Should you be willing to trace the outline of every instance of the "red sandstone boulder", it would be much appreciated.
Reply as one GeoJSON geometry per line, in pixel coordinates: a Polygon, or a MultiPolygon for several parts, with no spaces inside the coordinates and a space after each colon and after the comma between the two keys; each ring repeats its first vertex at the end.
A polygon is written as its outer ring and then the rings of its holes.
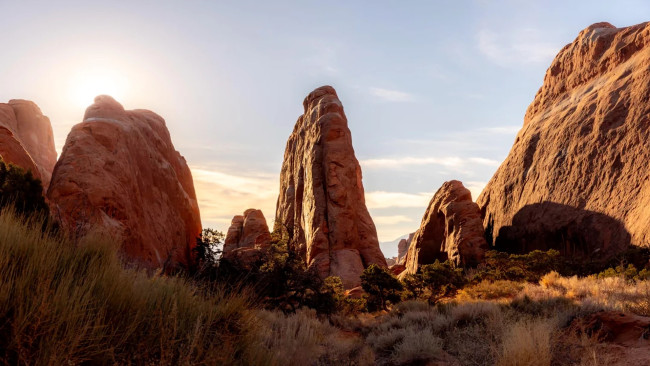
{"type": "Polygon", "coordinates": [[[234,251],[240,248],[259,249],[263,250],[268,248],[270,245],[271,238],[267,223],[261,210],[251,209],[247,209],[243,215],[234,216],[230,227],[228,230],[224,243],[223,256],[228,257],[234,251]]]}
{"type": "Polygon", "coordinates": [[[470,191],[464,187],[460,181],[453,180],[444,183],[431,200],[422,220],[420,228],[415,232],[406,257],[405,270],[402,274],[412,274],[416,273],[420,265],[433,263],[437,260],[442,261],[449,260],[456,265],[475,265],[483,261],[484,255],[488,248],[484,235],[480,212],[477,204],[472,201],[470,191]]]}
{"type": "Polygon", "coordinates": [[[276,228],[283,230],[288,237],[290,248],[299,252],[305,259],[309,266],[316,267],[322,278],[332,275],[341,277],[345,288],[360,286],[360,276],[364,269],[372,263],[386,268],[386,261],[379,247],[375,225],[366,209],[361,169],[355,156],[350,132],[342,105],[334,89],[328,85],[312,91],[303,101],[304,114],[300,116],[287,143],[280,178],[280,191],[276,211],[276,228]]]}
{"type": "Polygon", "coordinates": [[[555,249],[566,255],[576,257],[607,258],[627,248],[629,244],[648,246],[650,242],[650,174],[647,165],[650,160],[650,127],[650,22],[624,28],[617,28],[607,23],[597,23],[581,31],[576,39],[561,50],[547,71],[542,85],[526,113],[523,125],[508,156],[499,168],[476,201],[481,208],[488,237],[492,237],[497,249],[515,252],[555,249]]]}
{"type": "Polygon", "coordinates": [[[201,231],[201,223],[191,173],[184,159],[174,148],[164,120],[153,112],[145,110],[125,111],[119,103],[107,96],[99,96],[86,111],[83,122],[74,126],[69,134],[61,156],[55,167],[48,196],[53,214],[73,236],[83,235],[93,228],[98,228],[115,238],[128,259],[148,268],[190,263],[192,257],[191,252],[201,231]]]}
{"type": "Polygon", "coordinates": [[[401,274],[406,268],[407,267],[403,264],[394,264],[390,266],[389,267],[389,271],[392,275],[397,276],[401,274]]]}
{"type": "Polygon", "coordinates": [[[5,162],[12,163],[32,172],[33,176],[42,180],[44,192],[46,192],[50,181],[52,172],[57,159],[52,129],[49,119],[44,115],[34,102],[23,100],[10,100],[8,104],[0,103],[0,155],[5,162]]]}

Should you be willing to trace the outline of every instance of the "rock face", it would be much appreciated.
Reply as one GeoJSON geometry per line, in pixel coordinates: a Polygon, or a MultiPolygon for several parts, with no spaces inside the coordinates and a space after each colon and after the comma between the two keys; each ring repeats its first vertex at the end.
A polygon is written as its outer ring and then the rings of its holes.
{"type": "Polygon", "coordinates": [[[165,267],[191,263],[191,252],[201,231],[201,222],[191,173],[184,159],[174,148],[164,120],[153,112],[145,110],[125,111],[121,105],[109,96],[99,96],[86,111],[83,122],[74,126],[68,136],[61,156],[55,167],[48,196],[53,214],[73,236],[86,234],[92,227],[99,228],[116,239],[127,258],[147,268],[165,267]]]}
{"type": "Polygon", "coordinates": [[[341,277],[345,287],[349,289],[360,285],[360,276],[365,267],[375,263],[386,268],[386,261],[379,247],[375,226],[366,208],[361,169],[354,153],[350,132],[342,105],[334,89],[328,85],[312,91],[303,101],[304,114],[300,116],[287,142],[280,179],[280,191],[276,211],[276,223],[288,235],[290,247],[300,253],[310,266],[315,266],[322,277],[333,275],[341,277]]]}
{"type": "Polygon", "coordinates": [[[397,263],[402,263],[405,259],[407,253],[415,233],[410,233],[408,237],[408,238],[400,240],[398,244],[398,252],[397,263]]]}
{"type": "Polygon", "coordinates": [[[248,254],[244,255],[241,252],[262,251],[270,247],[271,236],[264,216],[261,210],[253,209],[248,209],[241,215],[234,216],[224,242],[223,255],[224,258],[234,258],[243,259],[256,257],[257,255],[248,254]]]}
{"type": "Polygon", "coordinates": [[[404,274],[412,274],[416,273],[420,265],[433,263],[437,260],[442,261],[449,260],[456,265],[475,265],[481,262],[488,247],[484,234],[480,212],[477,204],[472,201],[470,191],[464,187],[460,181],[453,180],[444,183],[431,200],[422,220],[420,228],[415,232],[407,254],[404,274]]]}
{"type": "Polygon", "coordinates": [[[581,31],[576,39],[561,50],[547,71],[542,85],[526,113],[523,125],[509,154],[477,200],[482,212],[487,233],[498,249],[521,252],[554,248],[567,256],[605,258],[622,250],[630,244],[646,246],[650,243],[650,175],[647,165],[650,160],[650,127],[650,23],[624,28],[617,28],[607,23],[597,23],[581,31]]]}
{"type": "Polygon", "coordinates": [[[35,103],[25,100],[11,100],[7,103],[0,103],[0,156],[7,162],[12,163],[32,172],[33,176],[42,180],[44,192],[47,191],[57,157],[51,124],[48,117],[44,116],[39,108],[35,103]]]}

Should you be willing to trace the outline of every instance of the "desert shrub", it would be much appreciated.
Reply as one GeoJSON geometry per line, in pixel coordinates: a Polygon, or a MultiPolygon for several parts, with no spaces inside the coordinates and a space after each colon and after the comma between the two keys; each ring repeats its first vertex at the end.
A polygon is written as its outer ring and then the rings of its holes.
{"type": "Polygon", "coordinates": [[[430,292],[429,302],[434,303],[442,297],[451,296],[466,283],[462,268],[454,268],[448,260],[442,263],[440,263],[437,259],[433,264],[423,265],[420,269],[423,284],[430,292]]]}
{"type": "Polygon", "coordinates": [[[118,259],[116,244],[93,235],[85,236],[76,246],[62,236],[37,230],[43,223],[35,219],[19,219],[5,211],[0,216],[0,342],[0,359],[9,364],[57,365],[66,364],[177,364],[210,363],[233,364],[248,350],[247,335],[254,325],[248,311],[251,305],[248,293],[230,294],[214,289],[208,297],[184,278],[161,276],[150,277],[147,273],[124,269],[118,259]]]}
{"type": "Polygon", "coordinates": [[[425,364],[438,358],[443,353],[442,346],[444,341],[427,330],[419,332],[412,332],[406,333],[402,340],[395,346],[391,356],[393,363],[397,365],[408,365],[425,364]]]}
{"type": "Polygon", "coordinates": [[[405,300],[414,300],[422,298],[424,296],[425,288],[422,275],[420,272],[415,274],[407,274],[402,280],[403,287],[402,298],[405,300]]]}
{"type": "Polygon", "coordinates": [[[264,310],[257,313],[259,321],[257,330],[253,338],[253,351],[247,355],[246,363],[252,365],[266,364],[271,365],[334,365],[338,364],[357,365],[373,365],[371,353],[360,337],[342,337],[338,329],[323,321],[318,318],[315,310],[302,308],[291,314],[285,314],[281,312],[264,310]]]}
{"type": "Polygon", "coordinates": [[[553,320],[540,319],[531,321],[527,320],[518,322],[510,326],[507,330],[502,341],[502,350],[496,364],[500,366],[550,366],[552,357],[551,348],[551,337],[554,327],[553,320]]]}
{"type": "Polygon", "coordinates": [[[368,294],[367,301],[367,306],[369,311],[386,310],[388,303],[396,303],[400,301],[401,297],[402,285],[399,280],[392,275],[387,269],[377,266],[376,264],[372,264],[364,270],[361,276],[362,288],[368,294]]]}
{"type": "Polygon", "coordinates": [[[552,249],[545,252],[536,250],[526,254],[509,254],[504,252],[490,251],[486,253],[484,264],[479,267],[480,270],[476,272],[475,277],[471,279],[475,282],[486,280],[494,281],[499,280],[524,281],[537,282],[545,274],[552,271],[557,271],[564,267],[558,251],[552,249]]]}
{"type": "Polygon", "coordinates": [[[29,216],[35,214],[46,217],[49,211],[43,195],[43,189],[41,180],[34,178],[31,171],[26,171],[22,168],[15,165],[6,163],[0,158],[0,209],[9,206],[13,207],[18,214],[29,216]]]}
{"type": "Polygon", "coordinates": [[[466,286],[460,290],[457,296],[457,300],[489,300],[505,298],[511,298],[518,294],[524,287],[523,283],[519,282],[503,280],[489,281],[484,280],[477,284],[466,286]]]}

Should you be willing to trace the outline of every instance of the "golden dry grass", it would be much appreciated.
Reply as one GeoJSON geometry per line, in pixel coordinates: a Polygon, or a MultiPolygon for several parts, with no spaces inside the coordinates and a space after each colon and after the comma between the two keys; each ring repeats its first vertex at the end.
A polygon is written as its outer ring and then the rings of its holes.
{"type": "Polygon", "coordinates": [[[87,237],[75,246],[61,236],[42,234],[38,220],[22,221],[6,211],[0,214],[0,360],[7,364],[54,365],[87,363],[94,364],[153,364],[168,365],[204,363],[219,364],[237,364],[237,355],[245,350],[248,329],[253,329],[254,319],[247,310],[251,306],[246,295],[230,295],[217,291],[208,297],[183,279],[157,276],[152,277],[142,272],[123,269],[118,259],[114,245],[106,240],[92,236],[87,237]]]}

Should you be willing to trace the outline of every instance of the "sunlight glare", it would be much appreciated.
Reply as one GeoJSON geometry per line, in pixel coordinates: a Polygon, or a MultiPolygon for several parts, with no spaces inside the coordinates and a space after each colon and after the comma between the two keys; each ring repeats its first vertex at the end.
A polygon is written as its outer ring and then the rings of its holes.
{"type": "Polygon", "coordinates": [[[95,97],[104,94],[109,95],[119,102],[123,102],[128,90],[128,79],[115,70],[108,68],[87,68],[80,71],[70,79],[69,92],[70,99],[79,106],[84,108],[92,104],[95,97]]]}

